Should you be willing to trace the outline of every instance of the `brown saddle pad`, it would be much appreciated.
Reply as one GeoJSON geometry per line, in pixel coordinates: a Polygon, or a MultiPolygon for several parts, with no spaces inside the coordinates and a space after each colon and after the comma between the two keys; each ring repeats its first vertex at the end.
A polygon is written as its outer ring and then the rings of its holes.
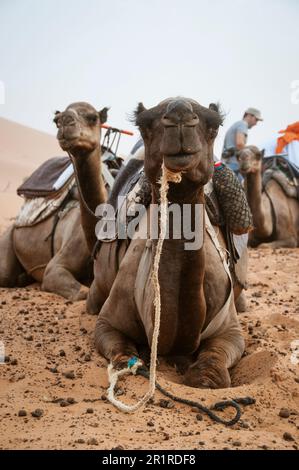
{"type": "Polygon", "coordinates": [[[17,190],[17,194],[26,198],[45,197],[50,196],[48,197],[54,196],[61,191],[64,186],[74,177],[73,172],[60,189],[55,188],[54,185],[58,179],[71,163],[69,157],[53,157],[45,162],[36,170],[32,174],[17,190]]]}

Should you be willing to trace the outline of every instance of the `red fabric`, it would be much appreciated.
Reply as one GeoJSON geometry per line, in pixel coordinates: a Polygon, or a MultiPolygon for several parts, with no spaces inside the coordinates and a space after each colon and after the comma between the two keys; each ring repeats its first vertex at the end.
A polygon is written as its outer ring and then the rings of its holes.
{"type": "Polygon", "coordinates": [[[291,124],[284,130],[279,131],[280,134],[285,134],[277,138],[276,154],[282,153],[283,150],[286,145],[295,140],[299,140],[299,121],[296,122],[292,124],[291,124]]]}

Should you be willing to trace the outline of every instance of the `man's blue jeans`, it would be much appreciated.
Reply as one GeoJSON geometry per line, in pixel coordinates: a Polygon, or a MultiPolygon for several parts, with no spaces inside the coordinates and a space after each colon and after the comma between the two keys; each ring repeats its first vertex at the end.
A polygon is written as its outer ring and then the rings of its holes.
{"type": "Polygon", "coordinates": [[[239,168],[239,164],[236,162],[231,162],[227,159],[228,160],[224,160],[225,164],[235,173],[238,178],[240,182],[243,182],[243,178],[240,172],[239,168]]]}

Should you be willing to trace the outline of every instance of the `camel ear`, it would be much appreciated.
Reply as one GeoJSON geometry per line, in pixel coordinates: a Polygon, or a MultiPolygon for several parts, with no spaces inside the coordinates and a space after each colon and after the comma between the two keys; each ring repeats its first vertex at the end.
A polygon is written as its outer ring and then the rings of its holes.
{"type": "Polygon", "coordinates": [[[101,124],[103,124],[107,121],[108,117],[108,112],[109,108],[108,107],[104,107],[103,109],[98,112],[101,124]]]}
{"type": "Polygon", "coordinates": [[[142,102],[139,102],[137,107],[135,111],[135,116],[138,117],[138,115],[145,111],[146,111],[146,109],[142,102]]]}
{"type": "Polygon", "coordinates": [[[224,116],[221,110],[220,105],[219,103],[210,103],[209,106],[209,110],[213,113],[209,113],[207,121],[209,127],[214,128],[212,129],[217,129],[217,133],[218,132],[218,128],[223,125],[223,122],[224,116]]]}
{"type": "Polygon", "coordinates": [[[210,103],[209,105],[209,109],[214,111],[218,113],[219,113],[219,105],[215,103],[210,103]]]}
{"type": "Polygon", "coordinates": [[[262,149],[260,153],[261,157],[261,159],[263,159],[265,154],[265,149],[262,149]]]}
{"type": "Polygon", "coordinates": [[[54,115],[53,121],[56,125],[58,121],[58,119],[57,119],[60,114],[61,114],[60,111],[56,110],[54,114],[54,115]]]}

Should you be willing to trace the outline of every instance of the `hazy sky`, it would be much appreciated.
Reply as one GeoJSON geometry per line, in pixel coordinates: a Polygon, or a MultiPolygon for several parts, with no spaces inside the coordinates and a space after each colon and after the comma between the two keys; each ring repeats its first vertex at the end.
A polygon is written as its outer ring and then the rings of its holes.
{"type": "MultiPolygon", "coordinates": [[[[149,0],[0,0],[0,81],[5,85],[5,103],[0,105],[0,116],[55,134],[52,114],[55,109],[61,110],[74,101],[88,101],[99,109],[107,105],[111,107],[109,123],[115,126],[132,129],[127,117],[139,101],[150,107],[166,97],[181,95],[194,98],[206,106],[212,101],[219,101],[227,114],[224,126],[219,135],[216,147],[218,155],[222,145],[224,132],[232,122],[241,118],[246,107],[253,106],[261,109],[265,121],[252,129],[249,135],[249,143],[262,143],[288,124],[299,119],[299,104],[291,103],[292,82],[299,79],[299,0],[292,0],[149,0]]],[[[122,137],[121,152],[127,152],[136,140],[131,137],[122,137]]]]}

